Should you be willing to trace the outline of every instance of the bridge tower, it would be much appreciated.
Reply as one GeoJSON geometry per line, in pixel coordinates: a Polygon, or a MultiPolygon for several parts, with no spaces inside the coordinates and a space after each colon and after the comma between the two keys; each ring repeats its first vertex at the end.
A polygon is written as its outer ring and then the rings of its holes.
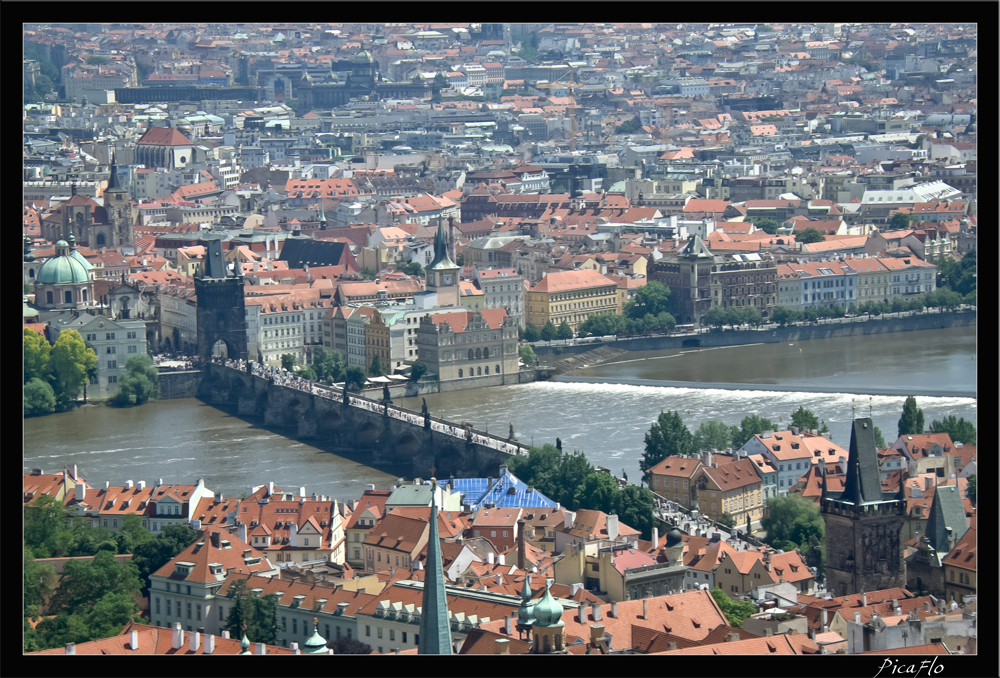
{"type": "Polygon", "coordinates": [[[199,240],[206,248],[203,267],[195,278],[195,291],[197,299],[197,335],[198,353],[203,363],[211,359],[216,343],[221,340],[225,344],[227,357],[231,359],[248,359],[246,316],[244,297],[244,281],[238,262],[231,271],[223,257],[220,234],[208,234],[199,240]]]}

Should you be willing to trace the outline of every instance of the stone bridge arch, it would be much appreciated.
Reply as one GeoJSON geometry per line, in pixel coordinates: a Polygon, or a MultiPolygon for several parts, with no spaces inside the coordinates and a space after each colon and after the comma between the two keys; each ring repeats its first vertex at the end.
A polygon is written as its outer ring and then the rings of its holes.
{"type": "Polygon", "coordinates": [[[464,457],[462,451],[456,446],[452,444],[445,444],[437,448],[434,459],[434,463],[435,471],[438,477],[450,475],[459,475],[462,471],[464,467],[464,457]]]}
{"type": "Polygon", "coordinates": [[[295,395],[285,408],[283,414],[283,421],[284,425],[297,427],[300,421],[304,419],[308,410],[310,409],[311,403],[304,397],[295,395]]]}
{"type": "Polygon", "coordinates": [[[327,434],[340,432],[344,427],[346,423],[345,418],[337,408],[333,408],[320,415],[318,421],[318,432],[327,434]]]}
{"type": "Polygon", "coordinates": [[[411,461],[416,457],[419,452],[421,447],[421,443],[417,436],[411,431],[405,431],[396,438],[393,445],[393,454],[394,460],[402,462],[411,461]]]}
{"type": "Polygon", "coordinates": [[[255,413],[257,416],[264,417],[268,407],[270,398],[268,390],[266,388],[256,397],[255,404],[255,413]]]}
{"type": "Polygon", "coordinates": [[[382,434],[381,427],[371,420],[366,418],[358,424],[355,436],[355,440],[358,447],[372,447],[380,438],[382,434]]]}
{"type": "Polygon", "coordinates": [[[228,397],[230,402],[234,404],[238,403],[240,399],[252,395],[250,391],[247,387],[243,379],[238,376],[234,376],[231,381],[228,391],[229,395],[228,397]]]}

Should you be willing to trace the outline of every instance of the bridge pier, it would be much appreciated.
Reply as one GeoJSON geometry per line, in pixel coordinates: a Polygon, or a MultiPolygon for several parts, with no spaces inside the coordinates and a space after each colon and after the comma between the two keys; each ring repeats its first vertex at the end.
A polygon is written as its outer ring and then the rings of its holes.
{"type": "Polygon", "coordinates": [[[256,416],[256,398],[252,395],[247,395],[249,396],[239,398],[237,404],[237,411],[240,416],[256,416]]]}
{"type": "Polygon", "coordinates": [[[285,427],[284,412],[277,408],[269,407],[264,410],[264,422],[265,426],[278,427],[285,427]]]}
{"type": "Polygon", "coordinates": [[[318,423],[314,417],[304,417],[298,421],[297,437],[302,438],[315,438],[319,437],[318,432],[318,423]]]}

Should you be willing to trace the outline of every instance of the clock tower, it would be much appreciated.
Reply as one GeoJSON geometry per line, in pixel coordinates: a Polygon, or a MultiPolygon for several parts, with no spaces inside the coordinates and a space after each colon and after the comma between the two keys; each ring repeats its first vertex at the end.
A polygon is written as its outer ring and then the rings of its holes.
{"type": "Polygon", "coordinates": [[[450,260],[448,253],[448,243],[445,237],[441,218],[438,217],[438,228],[434,243],[435,260],[426,268],[426,287],[428,292],[437,292],[437,306],[456,306],[460,305],[459,288],[459,277],[460,267],[450,260]]]}

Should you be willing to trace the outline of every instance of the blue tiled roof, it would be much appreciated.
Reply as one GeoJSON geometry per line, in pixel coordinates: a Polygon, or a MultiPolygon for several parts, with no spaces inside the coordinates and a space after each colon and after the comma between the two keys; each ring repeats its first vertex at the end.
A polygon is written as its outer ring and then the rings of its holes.
{"type": "Polygon", "coordinates": [[[437,481],[442,487],[452,482],[452,489],[461,493],[461,503],[475,508],[488,503],[504,508],[527,507],[555,507],[556,503],[538,491],[533,489],[530,493],[526,484],[508,471],[494,481],[492,486],[488,486],[488,478],[457,478],[452,481],[446,479],[437,481]]]}

